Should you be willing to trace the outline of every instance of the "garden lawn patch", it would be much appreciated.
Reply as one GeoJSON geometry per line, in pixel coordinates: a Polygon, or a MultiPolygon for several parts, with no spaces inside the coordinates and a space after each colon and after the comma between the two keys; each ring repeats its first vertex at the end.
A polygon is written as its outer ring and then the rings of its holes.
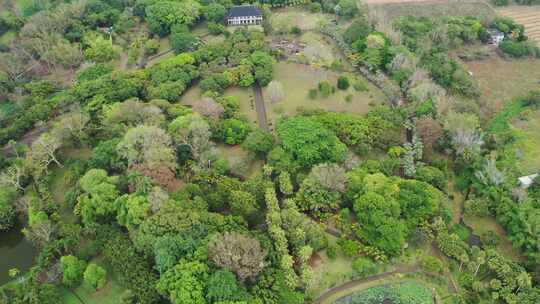
{"type": "Polygon", "coordinates": [[[453,16],[473,16],[492,20],[496,15],[496,11],[484,1],[480,0],[369,0],[360,2],[364,2],[369,6],[370,10],[375,12],[389,19],[392,19],[404,16],[432,17],[453,16]]]}
{"type": "MultiPolygon", "coordinates": [[[[316,297],[322,294],[326,290],[351,280],[353,275],[352,268],[352,259],[346,257],[338,251],[338,253],[335,259],[329,259],[326,253],[326,250],[317,253],[319,257],[312,267],[313,273],[313,278],[312,283],[308,288],[308,293],[316,297]]],[[[329,236],[329,243],[333,244],[338,240],[333,236],[329,236]]]]}
{"type": "Polygon", "coordinates": [[[515,145],[516,149],[520,152],[521,156],[520,167],[525,174],[534,173],[540,171],[540,110],[529,112],[526,116],[527,119],[511,122],[511,128],[516,132],[518,139],[515,145]]]}
{"type": "Polygon", "coordinates": [[[240,112],[245,115],[249,122],[252,127],[258,127],[258,122],[257,113],[255,107],[254,93],[251,87],[233,87],[226,90],[223,95],[226,96],[235,96],[239,99],[240,105],[240,112]]]}
{"type": "MultiPolygon", "coordinates": [[[[365,114],[370,110],[370,105],[383,102],[385,98],[381,91],[370,84],[362,78],[358,78],[365,83],[369,89],[367,92],[356,92],[352,86],[346,90],[338,90],[326,97],[321,96],[320,91],[316,98],[310,100],[308,93],[310,89],[316,89],[320,81],[328,81],[331,85],[336,86],[337,79],[342,74],[331,71],[306,65],[294,63],[280,62],[274,66],[274,80],[278,81],[283,85],[284,93],[284,97],[281,101],[274,103],[270,101],[268,89],[264,88],[264,97],[269,124],[272,130],[278,119],[283,116],[291,116],[302,110],[313,109],[321,109],[339,112],[347,112],[355,114],[365,114]],[[352,95],[350,101],[346,101],[346,95],[352,95]]],[[[361,76],[349,74],[352,83],[353,77],[359,77],[361,76]]]]}
{"type": "Polygon", "coordinates": [[[83,283],[72,291],[70,291],[64,287],[62,289],[62,304],[83,304],[77,297],[77,296],[83,300],[85,304],[115,304],[120,303],[122,294],[126,289],[120,285],[116,276],[112,273],[109,267],[99,259],[94,259],[92,262],[104,267],[107,271],[107,283],[103,288],[95,292],[83,283]]]}
{"type": "Polygon", "coordinates": [[[522,256],[518,249],[514,248],[509,240],[506,232],[504,228],[492,217],[478,217],[476,216],[472,217],[464,216],[464,221],[467,226],[471,227],[474,233],[481,236],[486,233],[490,232],[494,232],[500,239],[500,243],[498,244],[497,249],[499,251],[507,257],[512,259],[516,261],[522,261],[526,259],[524,256],[522,256]]]}
{"type": "Polygon", "coordinates": [[[326,15],[321,13],[310,13],[304,10],[299,8],[295,8],[287,7],[288,8],[278,9],[273,11],[270,18],[270,22],[275,30],[283,32],[290,32],[291,28],[295,26],[303,30],[314,30],[318,28],[319,23],[325,20],[329,19],[330,15],[326,15]]]}
{"type": "Polygon", "coordinates": [[[312,31],[308,31],[303,34],[299,38],[302,43],[306,44],[306,46],[301,53],[304,58],[308,60],[309,63],[313,63],[317,65],[330,66],[334,60],[341,60],[344,68],[348,70],[352,69],[347,59],[342,54],[333,41],[328,41],[325,36],[318,33],[312,31]]]}

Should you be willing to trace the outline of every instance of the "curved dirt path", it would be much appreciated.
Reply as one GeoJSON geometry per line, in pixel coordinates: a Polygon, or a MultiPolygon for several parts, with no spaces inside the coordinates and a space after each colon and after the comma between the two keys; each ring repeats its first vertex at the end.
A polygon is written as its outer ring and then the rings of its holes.
{"type": "Polygon", "coordinates": [[[314,301],[315,304],[324,304],[335,295],[351,290],[349,294],[343,295],[346,296],[352,293],[357,292],[357,290],[352,290],[360,285],[371,282],[387,278],[397,274],[407,274],[414,273],[418,271],[418,266],[404,266],[390,272],[386,272],[375,275],[369,277],[356,279],[330,289],[325,292],[314,301]]]}

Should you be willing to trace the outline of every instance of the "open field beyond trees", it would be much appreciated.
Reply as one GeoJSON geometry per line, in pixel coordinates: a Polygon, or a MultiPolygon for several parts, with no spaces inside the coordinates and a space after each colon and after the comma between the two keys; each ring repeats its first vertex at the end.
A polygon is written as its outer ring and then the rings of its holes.
{"type": "Polygon", "coordinates": [[[467,0],[463,1],[457,0],[368,0],[363,2],[367,4],[373,12],[381,15],[388,19],[393,19],[404,16],[418,16],[433,17],[456,16],[473,16],[488,19],[493,19],[496,13],[492,7],[482,0],[467,0]]]}
{"type": "Polygon", "coordinates": [[[346,112],[356,114],[364,114],[368,112],[371,106],[385,101],[385,96],[376,88],[361,77],[349,74],[343,74],[351,77],[351,83],[355,81],[360,81],[365,84],[368,90],[361,92],[355,91],[352,86],[344,91],[338,89],[327,97],[321,96],[320,92],[315,98],[311,99],[308,95],[310,89],[317,89],[318,84],[322,81],[328,81],[331,85],[335,86],[340,73],[335,72],[302,64],[283,62],[278,62],[275,67],[275,80],[279,81],[283,85],[285,94],[283,100],[275,103],[270,102],[268,91],[264,92],[268,118],[272,125],[275,125],[279,117],[286,116],[292,116],[299,111],[304,110],[321,109],[340,112],[346,112]],[[350,96],[348,101],[346,96],[350,96]]]}

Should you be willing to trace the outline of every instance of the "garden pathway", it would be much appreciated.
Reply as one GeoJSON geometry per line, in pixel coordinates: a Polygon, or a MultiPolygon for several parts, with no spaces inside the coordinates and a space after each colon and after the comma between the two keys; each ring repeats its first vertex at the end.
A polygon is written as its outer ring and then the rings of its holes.
{"type": "Polygon", "coordinates": [[[395,271],[386,272],[375,275],[369,277],[356,279],[330,289],[325,292],[315,300],[314,304],[321,304],[328,303],[327,301],[337,294],[343,293],[344,291],[351,290],[351,293],[357,292],[356,288],[360,285],[379,280],[387,278],[397,274],[405,274],[414,273],[418,271],[418,266],[410,266],[409,265],[398,267],[395,271]]]}
{"type": "Polygon", "coordinates": [[[256,81],[252,86],[254,94],[256,110],[258,115],[258,119],[259,125],[260,128],[268,131],[269,130],[267,120],[266,110],[261,87],[256,81]]]}

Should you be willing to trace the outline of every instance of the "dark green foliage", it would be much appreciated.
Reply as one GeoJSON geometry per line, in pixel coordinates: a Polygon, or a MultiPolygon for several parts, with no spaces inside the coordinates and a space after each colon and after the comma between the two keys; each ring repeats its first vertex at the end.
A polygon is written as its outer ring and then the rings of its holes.
{"type": "Polygon", "coordinates": [[[248,299],[248,294],[245,288],[237,282],[235,275],[232,272],[224,270],[218,270],[212,274],[208,280],[206,294],[206,299],[211,303],[222,301],[244,301],[248,299]]]}
{"type": "Polygon", "coordinates": [[[507,39],[508,40],[503,41],[499,46],[502,51],[512,57],[516,58],[527,57],[527,56],[540,57],[540,49],[536,46],[534,42],[526,41],[515,41],[507,39]]]}
{"type": "Polygon", "coordinates": [[[6,231],[10,229],[15,224],[16,214],[14,206],[15,200],[17,197],[17,193],[15,189],[2,186],[0,186],[0,231],[6,231]]]}
{"type": "Polygon", "coordinates": [[[206,20],[210,22],[214,22],[216,24],[222,23],[227,13],[227,10],[222,4],[218,3],[210,3],[209,5],[203,8],[203,13],[206,20]]]}
{"type": "Polygon", "coordinates": [[[119,155],[117,151],[117,147],[121,139],[118,138],[100,142],[94,149],[91,157],[89,161],[89,165],[91,168],[95,168],[107,170],[111,173],[121,172],[126,169],[127,165],[126,161],[119,155]]]}
{"type": "Polygon", "coordinates": [[[160,297],[154,287],[157,282],[157,275],[153,272],[151,267],[144,258],[137,253],[130,240],[121,235],[116,235],[111,238],[105,246],[104,254],[107,261],[111,266],[114,272],[119,275],[120,282],[123,286],[132,290],[137,300],[144,304],[156,303],[160,297]]]}
{"type": "Polygon", "coordinates": [[[199,43],[199,39],[195,35],[191,34],[187,28],[183,29],[177,30],[170,35],[170,42],[172,48],[176,54],[186,52],[192,51],[196,49],[199,43]]]}
{"type": "Polygon", "coordinates": [[[362,41],[374,30],[366,17],[360,17],[355,19],[353,23],[347,28],[343,36],[344,39],[347,43],[352,44],[358,41],[362,41]]]}
{"type": "Polygon", "coordinates": [[[337,81],[337,88],[341,90],[346,90],[348,89],[350,84],[349,83],[349,78],[346,76],[340,76],[337,81]]]}

